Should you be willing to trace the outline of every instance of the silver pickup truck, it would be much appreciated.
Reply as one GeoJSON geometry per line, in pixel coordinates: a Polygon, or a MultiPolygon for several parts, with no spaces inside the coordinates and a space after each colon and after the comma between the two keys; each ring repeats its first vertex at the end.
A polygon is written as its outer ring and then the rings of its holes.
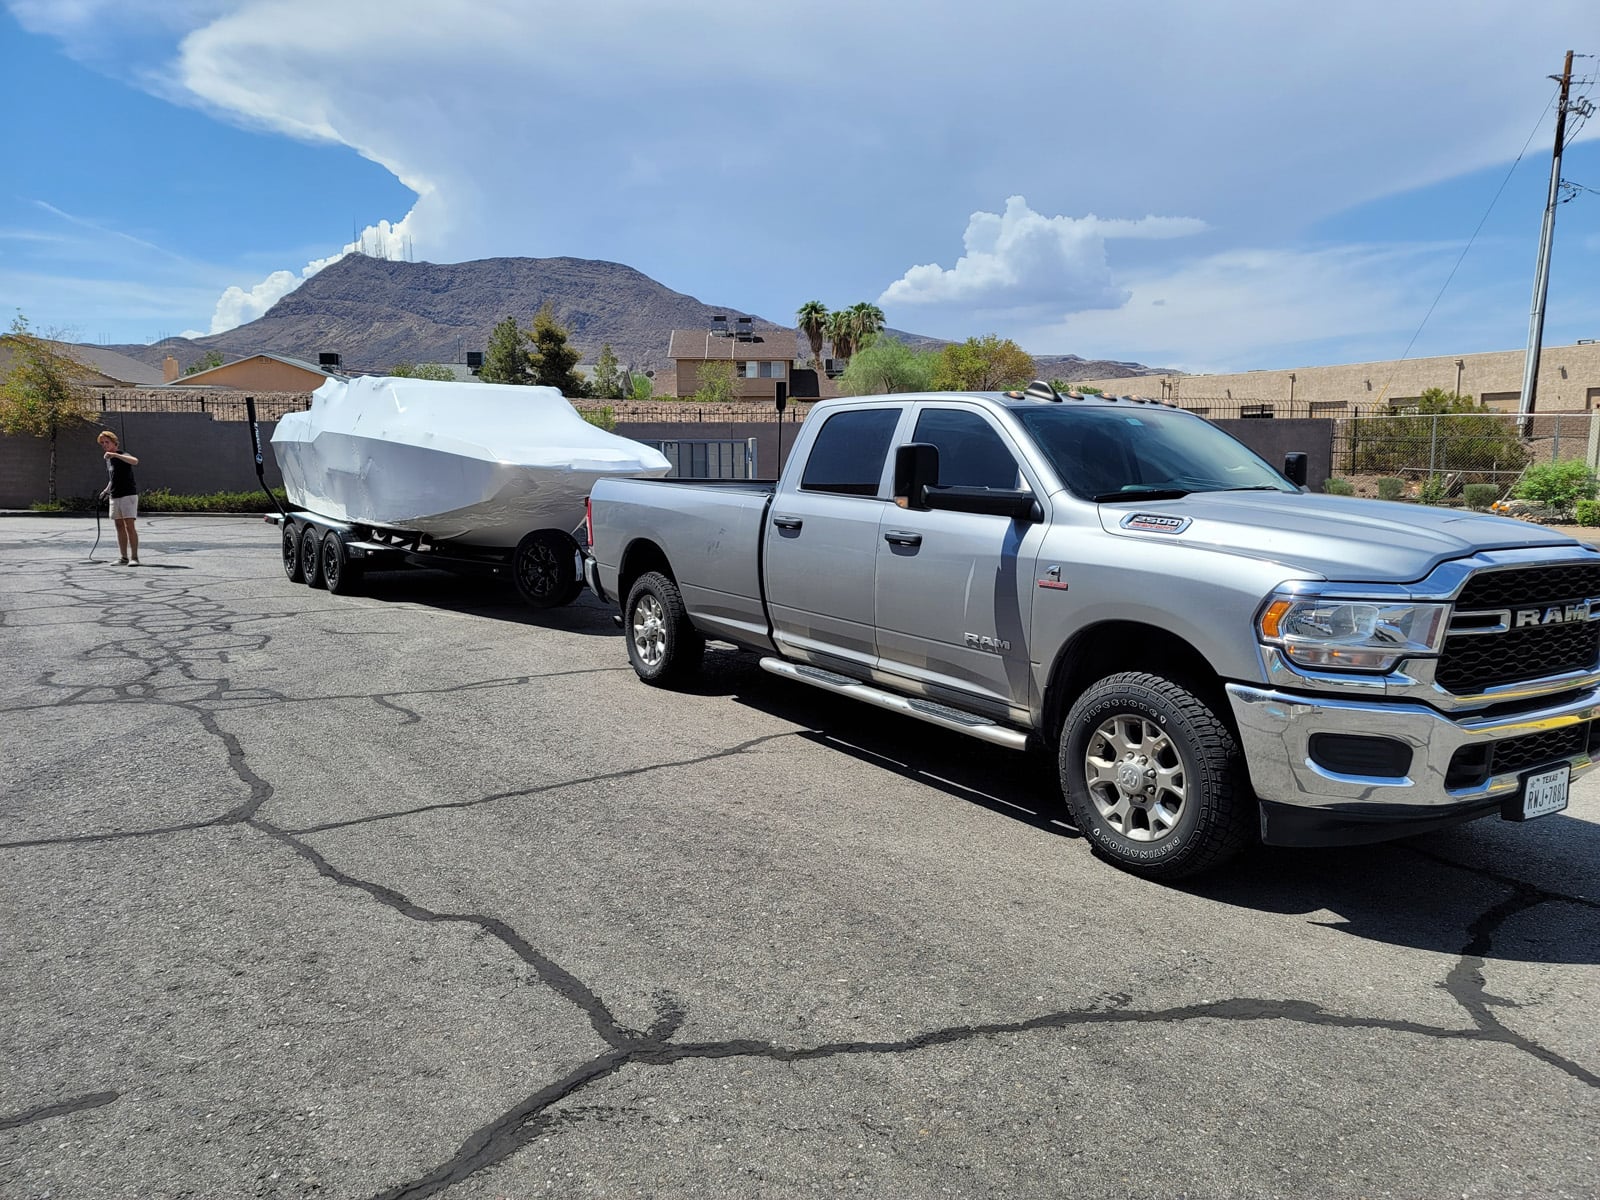
{"type": "Polygon", "coordinates": [[[1600,552],[1531,524],[1459,511],[1305,493],[1303,456],[1291,455],[1282,473],[1201,417],[1154,402],[1067,397],[1037,383],[1024,392],[877,396],[826,401],[813,408],[777,484],[605,479],[592,491],[587,582],[601,598],[619,601],[629,658],[643,681],[665,686],[697,669],[708,637],[757,651],[764,670],[1004,746],[1052,749],[1072,821],[1115,863],[1146,876],[1172,879],[1220,864],[1252,839],[1295,846],[1369,843],[1492,814],[1522,821],[1564,809],[1571,780],[1592,768],[1600,701],[1600,552]]]}

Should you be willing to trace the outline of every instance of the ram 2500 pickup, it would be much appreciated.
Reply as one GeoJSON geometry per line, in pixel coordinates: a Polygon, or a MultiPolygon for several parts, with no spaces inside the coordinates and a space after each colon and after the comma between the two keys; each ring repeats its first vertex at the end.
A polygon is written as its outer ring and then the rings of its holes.
{"type": "Polygon", "coordinates": [[[1600,552],[1545,528],[1482,514],[1305,492],[1303,456],[1290,455],[1282,473],[1203,418],[1156,402],[1069,397],[1037,383],[1024,392],[874,396],[823,401],[806,418],[781,479],[775,484],[603,479],[592,490],[586,580],[599,596],[619,602],[629,658],[643,681],[664,686],[696,670],[708,637],[757,651],[764,670],[1004,746],[1052,748],[1072,821],[1117,865],[1166,879],[1218,865],[1255,837],[1280,846],[1368,843],[1493,814],[1520,821],[1560,811],[1600,737],[1600,552]]]}

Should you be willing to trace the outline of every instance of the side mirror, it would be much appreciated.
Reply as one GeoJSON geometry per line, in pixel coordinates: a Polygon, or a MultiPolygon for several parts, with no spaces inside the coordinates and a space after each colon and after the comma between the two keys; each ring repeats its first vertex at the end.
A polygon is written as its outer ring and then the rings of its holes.
{"type": "Polygon", "coordinates": [[[1286,454],[1284,462],[1283,473],[1288,480],[1300,487],[1305,487],[1308,475],[1308,454],[1301,452],[1293,452],[1286,454]]]}
{"type": "Polygon", "coordinates": [[[938,485],[939,467],[939,454],[936,445],[921,443],[907,443],[897,449],[895,458],[894,497],[895,503],[902,508],[923,509],[927,508],[926,489],[938,485]]]}

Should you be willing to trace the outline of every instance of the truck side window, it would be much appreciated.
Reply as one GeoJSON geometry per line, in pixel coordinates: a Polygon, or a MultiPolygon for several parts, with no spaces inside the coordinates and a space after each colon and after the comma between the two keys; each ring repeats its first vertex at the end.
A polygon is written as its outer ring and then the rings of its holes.
{"type": "Polygon", "coordinates": [[[801,481],[802,490],[829,492],[850,495],[875,496],[878,491],[891,441],[900,417],[898,408],[839,412],[830,417],[819,432],[810,452],[801,481]]]}
{"type": "Polygon", "coordinates": [[[1013,454],[986,420],[975,411],[954,409],[926,409],[918,418],[913,441],[934,444],[939,450],[939,481],[941,485],[966,486],[1000,489],[1015,489],[1019,487],[1019,470],[1013,454]]]}

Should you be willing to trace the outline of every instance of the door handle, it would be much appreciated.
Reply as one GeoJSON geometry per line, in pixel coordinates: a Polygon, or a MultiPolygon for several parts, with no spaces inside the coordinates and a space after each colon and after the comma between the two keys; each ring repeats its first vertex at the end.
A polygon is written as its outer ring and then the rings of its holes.
{"type": "Polygon", "coordinates": [[[784,515],[779,515],[773,517],[773,523],[776,527],[784,529],[798,530],[802,528],[803,524],[803,520],[799,517],[784,515]]]}
{"type": "Polygon", "coordinates": [[[890,544],[914,547],[921,545],[922,535],[911,531],[891,530],[884,533],[884,540],[890,544]]]}

